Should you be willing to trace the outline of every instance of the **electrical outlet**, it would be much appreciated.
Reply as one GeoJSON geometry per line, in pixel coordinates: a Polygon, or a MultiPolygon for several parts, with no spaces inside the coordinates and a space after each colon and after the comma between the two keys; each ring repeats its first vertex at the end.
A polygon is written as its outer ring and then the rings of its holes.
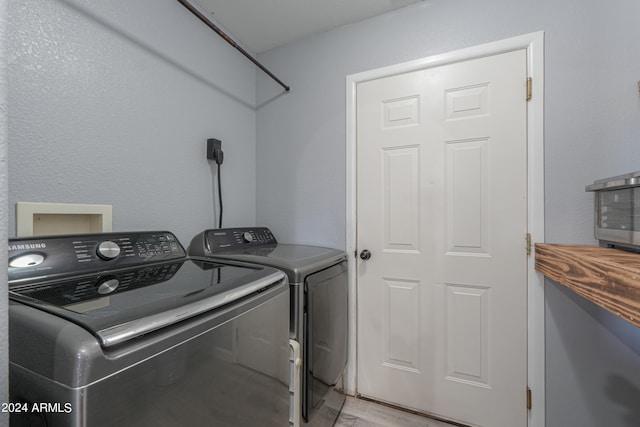
{"type": "Polygon", "coordinates": [[[216,160],[217,154],[217,153],[221,153],[221,141],[217,139],[211,138],[207,140],[207,149],[206,156],[207,154],[207,159],[212,160],[216,160]]]}

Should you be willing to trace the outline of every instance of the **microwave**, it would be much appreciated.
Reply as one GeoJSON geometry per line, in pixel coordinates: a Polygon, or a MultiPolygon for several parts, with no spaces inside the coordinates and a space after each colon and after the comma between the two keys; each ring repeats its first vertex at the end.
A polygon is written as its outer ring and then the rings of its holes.
{"type": "Polygon", "coordinates": [[[599,240],[601,246],[618,247],[622,249],[629,249],[640,252],[640,171],[598,180],[591,185],[586,186],[586,191],[594,192],[594,206],[595,210],[594,221],[595,238],[599,240]]]}

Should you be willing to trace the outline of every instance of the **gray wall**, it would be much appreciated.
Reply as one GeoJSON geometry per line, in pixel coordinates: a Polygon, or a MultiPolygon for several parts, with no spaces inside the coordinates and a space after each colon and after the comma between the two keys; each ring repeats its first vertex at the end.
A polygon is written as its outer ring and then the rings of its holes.
{"type": "MultiPolygon", "coordinates": [[[[283,241],[316,243],[345,248],[345,75],[541,30],[545,31],[545,205],[547,242],[592,244],[592,198],[583,188],[595,179],[640,169],[640,99],[637,82],[640,78],[640,57],[638,53],[640,3],[634,0],[613,0],[605,3],[597,0],[428,0],[423,3],[262,53],[259,58],[293,89],[289,95],[276,97],[277,87],[266,78],[258,74],[257,157],[257,223],[269,225],[283,241]]],[[[640,330],[571,294],[553,282],[546,283],[546,370],[547,427],[637,426],[640,389],[640,330]]]]}
{"type": "MultiPolygon", "coordinates": [[[[6,40],[6,50],[0,49],[3,67],[7,64],[7,91],[0,89],[0,199],[0,239],[15,235],[15,201],[113,204],[113,230],[164,229],[174,231],[185,246],[199,230],[214,226],[214,200],[215,170],[205,158],[205,144],[208,136],[223,140],[225,160],[222,171],[225,225],[252,224],[255,220],[255,67],[202,24],[175,0],[0,0],[0,44],[6,40]],[[8,144],[4,133],[5,93],[8,107],[8,144]],[[8,30],[4,38],[5,8],[8,3],[8,30]],[[7,196],[7,144],[9,163],[7,196]]],[[[7,343],[6,298],[0,300],[0,402],[6,402],[7,343]]],[[[6,246],[0,246],[0,291],[6,291],[6,246]]]]}
{"type": "MultiPolygon", "coordinates": [[[[7,115],[6,98],[6,61],[0,61],[0,202],[0,241],[6,241],[8,234],[7,173],[7,134],[6,119],[7,115]]],[[[7,298],[3,296],[0,300],[0,403],[8,401],[8,345],[7,298]]],[[[6,15],[7,7],[7,0],[0,0],[0,58],[5,58],[6,53],[5,44],[5,37],[7,25],[6,15]]],[[[0,295],[7,295],[7,250],[5,245],[0,245],[0,295]]],[[[8,426],[8,414],[0,412],[0,426],[8,426]]]]}
{"type": "Polygon", "coordinates": [[[10,0],[9,6],[8,60],[9,146],[9,234],[15,234],[14,204],[18,201],[113,204],[113,230],[164,229],[174,231],[185,246],[199,230],[214,226],[214,202],[215,168],[205,159],[205,144],[208,136],[222,139],[225,161],[222,170],[225,225],[253,224],[255,220],[255,67],[197,19],[175,0],[112,0],[107,2],[87,0],[10,0]]]}

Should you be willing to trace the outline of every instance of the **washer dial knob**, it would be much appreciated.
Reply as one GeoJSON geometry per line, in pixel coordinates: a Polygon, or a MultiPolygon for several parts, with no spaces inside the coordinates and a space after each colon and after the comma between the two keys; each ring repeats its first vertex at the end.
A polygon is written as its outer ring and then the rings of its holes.
{"type": "Polygon", "coordinates": [[[98,256],[102,259],[107,260],[111,260],[116,258],[120,255],[121,250],[119,245],[111,241],[104,241],[98,245],[96,252],[98,256]]]}
{"type": "Polygon", "coordinates": [[[28,253],[19,256],[9,261],[9,266],[15,268],[19,268],[34,267],[43,263],[45,258],[42,254],[34,253],[28,253]]]}
{"type": "Polygon", "coordinates": [[[110,294],[116,290],[120,284],[118,278],[108,278],[100,280],[96,285],[98,293],[102,295],[110,294]]]}
{"type": "Polygon", "coordinates": [[[254,240],[253,235],[249,232],[244,232],[242,236],[244,242],[249,243],[250,243],[254,240]]]}

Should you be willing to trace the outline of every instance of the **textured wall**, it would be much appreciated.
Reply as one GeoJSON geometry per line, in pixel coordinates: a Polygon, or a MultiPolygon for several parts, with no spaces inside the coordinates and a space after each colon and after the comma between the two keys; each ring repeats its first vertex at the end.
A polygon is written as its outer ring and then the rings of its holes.
{"type": "MultiPolygon", "coordinates": [[[[6,96],[6,61],[0,61],[0,202],[0,241],[6,241],[8,234],[7,173],[7,134],[6,119],[7,115],[6,96]]],[[[0,403],[8,401],[8,344],[7,297],[5,296],[0,299],[0,403]]],[[[0,58],[6,58],[5,42],[7,23],[7,0],[0,0],[0,58]]],[[[7,295],[7,250],[5,245],[0,245],[0,295],[7,295]]],[[[0,412],[0,426],[8,426],[8,414],[0,412]]]]}
{"type": "MultiPolygon", "coordinates": [[[[194,234],[215,224],[213,195],[215,170],[205,158],[205,141],[209,136],[222,139],[225,158],[222,173],[226,225],[254,224],[255,217],[255,67],[174,0],[0,0],[0,82],[4,81],[4,67],[7,63],[7,91],[0,89],[0,200],[0,235],[3,240],[15,233],[14,204],[18,201],[112,204],[114,230],[167,229],[175,232],[186,246],[194,234]],[[5,138],[5,93],[8,101],[8,144],[5,138]],[[8,30],[5,38],[5,19],[8,6],[8,30]],[[7,196],[7,143],[9,192],[7,196]]],[[[0,301],[0,402],[7,402],[7,364],[6,297],[0,301]]],[[[0,247],[0,291],[6,292],[6,244],[0,247]]],[[[6,425],[6,415],[0,412],[0,425],[6,425]]]]}
{"type": "MultiPolygon", "coordinates": [[[[345,248],[345,75],[541,30],[545,31],[545,139],[546,241],[592,244],[592,196],[584,192],[584,186],[599,178],[640,169],[640,99],[636,82],[640,79],[636,40],[640,40],[640,2],[629,0],[602,2],[595,0],[446,0],[428,0],[419,4],[260,54],[260,59],[293,88],[290,95],[276,97],[277,87],[258,74],[257,158],[257,223],[270,225],[281,240],[318,243],[345,248]]],[[[632,403],[640,401],[640,353],[636,344],[640,339],[640,331],[551,283],[546,284],[546,390],[548,427],[617,425],[625,426],[637,424],[638,414],[632,403]]]]}
{"type": "Polygon", "coordinates": [[[255,67],[174,0],[104,1],[91,0],[13,0],[9,3],[8,69],[9,133],[9,180],[10,234],[15,233],[14,202],[22,201],[113,204],[113,230],[170,229],[186,245],[199,230],[213,226],[215,169],[205,158],[205,141],[209,136],[222,139],[225,161],[222,171],[225,225],[254,224],[255,218],[255,67]]]}

